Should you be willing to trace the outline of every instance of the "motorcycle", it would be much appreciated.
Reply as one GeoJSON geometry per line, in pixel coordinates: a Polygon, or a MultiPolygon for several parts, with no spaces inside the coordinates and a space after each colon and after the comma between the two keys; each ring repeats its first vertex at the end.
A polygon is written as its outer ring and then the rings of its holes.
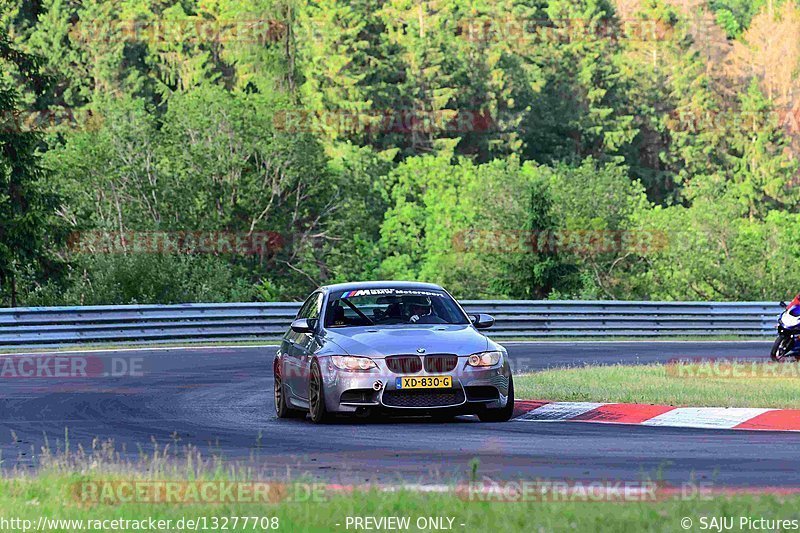
{"type": "Polygon", "coordinates": [[[779,317],[777,326],[778,336],[773,345],[771,351],[770,356],[773,361],[780,362],[784,362],[792,358],[800,362],[800,294],[788,305],[784,302],[780,303],[784,310],[779,317]]]}

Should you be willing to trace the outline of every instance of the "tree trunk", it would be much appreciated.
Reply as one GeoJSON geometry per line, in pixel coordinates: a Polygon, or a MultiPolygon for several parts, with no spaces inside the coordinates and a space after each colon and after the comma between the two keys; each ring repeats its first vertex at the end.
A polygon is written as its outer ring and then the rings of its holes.
{"type": "Polygon", "coordinates": [[[11,307],[17,307],[17,291],[15,273],[13,266],[10,272],[10,276],[11,298],[10,303],[11,307]]]}

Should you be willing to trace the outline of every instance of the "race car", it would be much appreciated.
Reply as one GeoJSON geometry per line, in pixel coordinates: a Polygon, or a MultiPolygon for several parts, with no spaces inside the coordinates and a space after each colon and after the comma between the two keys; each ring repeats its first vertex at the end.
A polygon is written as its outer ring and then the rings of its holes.
{"type": "Polygon", "coordinates": [[[339,415],[371,416],[386,415],[432,416],[445,419],[464,414],[475,414],[484,422],[508,421],[512,416],[514,407],[514,388],[507,350],[478,331],[492,326],[495,320],[487,314],[469,315],[447,291],[435,284],[387,281],[338,284],[320,287],[306,299],[284,337],[274,359],[274,405],[278,418],[305,417],[308,412],[313,423],[324,423],[339,415]]]}

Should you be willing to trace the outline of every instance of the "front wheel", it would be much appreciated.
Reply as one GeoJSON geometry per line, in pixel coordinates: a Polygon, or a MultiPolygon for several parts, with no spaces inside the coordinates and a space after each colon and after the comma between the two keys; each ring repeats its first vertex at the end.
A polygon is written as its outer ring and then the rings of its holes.
{"type": "Polygon", "coordinates": [[[793,338],[790,336],[779,336],[775,341],[771,349],[770,358],[776,362],[785,362],[787,358],[786,354],[793,348],[794,342],[793,338]]]}
{"type": "Polygon", "coordinates": [[[509,420],[513,417],[514,405],[514,392],[513,377],[509,376],[509,381],[508,398],[506,406],[498,409],[488,409],[478,413],[478,417],[481,422],[505,422],[509,420]]]}
{"type": "Polygon", "coordinates": [[[274,403],[276,415],[279,418],[298,418],[305,417],[305,412],[300,410],[293,409],[288,406],[280,372],[278,366],[276,365],[274,376],[274,403]]]}
{"type": "Polygon", "coordinates": [[[332,418],[326,407],[325,400],[324,386],[318,362],[314,360],[311,365],[310,374],[308,398],[309,396],[309,409],[312,422],[319,424],[323,424],[329,422],[332,418]]]}

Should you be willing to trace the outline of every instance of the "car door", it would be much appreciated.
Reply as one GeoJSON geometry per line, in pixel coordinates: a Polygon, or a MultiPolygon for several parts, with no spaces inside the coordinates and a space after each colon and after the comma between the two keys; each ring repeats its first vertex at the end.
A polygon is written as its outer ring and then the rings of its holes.
{"type": "Polygon", "coordinates": [[[310,297],[309,302],[309,306],[304,317],[310,321],[316,321],[315,333],[305,333],[299,334],[295,344],[297,361],[299,372],[296,392],[298,396],[304,400],[308,400],[308,379],[310,375],[310,365],[314,354],[319,347],[317,332],[320,326],[320,319],[322,306],[323,296],[322,292],[317,292],[310,297]]]}
{"type": "MultiPolygon", "coordinates": [[[[301,338],[301,333],[296,332],[290,328],[284,338],[282,348],[283,352],[281,374],[284,386],[287,388],[287,392],[293,397],[299,397],[298,392],[301,386],[299,377],[301,373],[300,360],[302,352],[298,347],[298,343],[301,338]]],[[[316,297],[314,293],[304,302],[294,319],[307,318],[310,308],[316,297]]]]}
{"type": "MultiPolygon", "coordinates": [[[[296,332],[290,329],[286,338],[287,344],[284,352],[282,372],[283,381],[292,397],[307,400],[307,380],[308,372],[305,367],[308,363],[307,351],[314,338],[313,334],[296,332]]],[[[311,319],[319,316],[318,306],[321,305],[322,294],[316,291],[304,302],[295,319],[311,319]]]]}

